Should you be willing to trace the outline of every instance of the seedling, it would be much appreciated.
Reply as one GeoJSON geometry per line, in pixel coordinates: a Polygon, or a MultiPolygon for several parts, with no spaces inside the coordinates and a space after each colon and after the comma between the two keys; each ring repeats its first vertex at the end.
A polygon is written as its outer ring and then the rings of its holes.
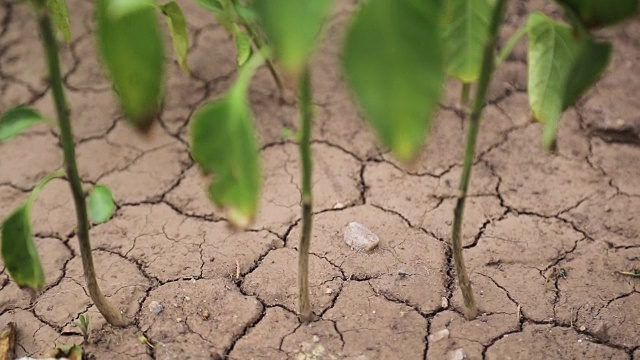
{"type": "Polygon", "coordinates": [[[154,346],[146,336],[142,335],[137,339],[139,340],[141,344],[149,346],[152,350],[154,347],[154,346]]]}
{"type": "MultiPolygon", "coordinates": [[[[260,188],[260,168],[251,112],[246,100],[246,90],[252,75],[264,56],[270,65],[271,53],[262,39],[252,22],[242,22],[262,52],[253,54],[248,62],[241,67],[235,85],[220,99],[202,106],[194,115],[191,122],[192,130],[192,155],[205,174],[216,174],[209,188],[210,198],[219,206],[227,209],[228,217],[231,223],[239,227],[246,227],[255,216],[260,188]]],[[[313,110],[309,61],[315,48],[319,31],[332,5],[332,0],[304,2],[286,0],[254,1],[253,7],[244,9],[255,13],[259,24],[273,50],[274,57],[297,87],[301,118],[299,135],[302,181],[302,232],[300,240],[298,261],[299,313],[301,321],[307,322],[313,319],[309,296],[308,271],[308,255],[310,244],[312,220],[312,194],[311,187],[312,165],[310,144],[313,110]]],[[[216,13],[220,22],[229,30],[236,31],[235,22],[244,17],[238,15],[239,1],[198,0],[216,13]]]]}
{"type": "MultiPolygon", "coordinates": [[[[6,111],[0,118],[0,141],[6,141],[38,123],[45,122],[57,127],[64,156],[64,168],[47,175],[35,186],[27,200],[2,222],[2,257],[7,270],[17,285],[34,293],[45,286],[45,277],[33,237],[30,218],[31,207],[41,189],[52,179],[65,177],[71,188],[77,219],[76,235],[78,239],[86,284],[90,296],[97,308],[110,324],[120,326],[127,324],[119,310],[108,301],[100,290],[96,278],[89,236],[90,219],[96,224],[108,221],[115,209],[111,192],[106,186],[98,185],[91,189],[87,198],[77,171],[74,140],[70,120],[70,111],[65,96],[54,25],[68,42],[70,38],[69,18],[65,0],[29,0],[38,22],[48,70],[48,76],[57,116],[56,122],[46,118],[34,109],[21,106],[6,111]]],[[[164,52],[155,16],[156,6],[149,0],[116,1],[100,0],[97,4],[97,38],[102,57],[116,89],[123,110],[130,122],[140,130],[144,131],[148,129],[159,106],[162,95],[162,81],[164,62],[164,52]]],[[[181,65],[186,66],[186,55],[181,57],[180,52],[186,53],[186,33],[182,13],[174,2],[160,7],[169,20],[174,42],[181,42],[175,46],[181,65]]],[[[88,319],[81,316],[79,326],[87,337],[88,319]]]]}
{"type": "Polygon", "coordinates": [[[413,160],[423,143],[439,100],[445,74],[457,78],[463,83],[462,102],[467,104],[471,84],[478,82],[470,112],[462,173],[456,201],[451,241],[457,278],[464,300],[466,317],[473,320],[478,312],[462,255],[461,232],[466,197],[475,155],[475,145],[487,93],[494,67],[507,57],[520,38],[526,33],[529,38],[529,101],[534,117],[544,123],[543,143],[549,149],[554,149],[559,116],[580,97],[597,79],[608,63],[612,44],[595,40],[589,33],[589,28],[613,25],[636,14],[639,8],[638,0],[611,2],[603,0],[582,1],[572,0],[559,0],[572,27],[557,22],[540,13],[534,13],[506,44],[501,53],[496,57],[497,38],[507,0],[450,0],[443,6],[439,1],[419,1],[369,0],[361,5],[347,34],[343,60],[345,75],[357,101],[382,142],[401,160],[407,163],[413,160]]]}
{"type": "Polygon", "coordinates": [[[79,318],[77,322],[75,321],[71,323],[76,326],[82,332],[85,342],[88,340],[89,336],[89,319],[88,315],[84,314],[80,314],[79,318]]]}

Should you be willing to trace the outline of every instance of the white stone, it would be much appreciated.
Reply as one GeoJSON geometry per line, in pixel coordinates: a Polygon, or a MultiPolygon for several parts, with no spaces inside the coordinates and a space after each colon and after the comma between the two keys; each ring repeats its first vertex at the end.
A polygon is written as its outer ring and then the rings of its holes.
{"type": "Polygon", "coordinates": [[[365,226],[359,223],[355,222],[350,222],[344,231],[344,240],[347,245],[351,247],[351,249],[358,251],[370,251],[377,247],[379,243],[379,237],[370,230],[365,226]]]}
{"type": "Polygon", "coordinates": [[[450,360],[462,360],[466,357],[462,348],[460,348],[455,350],[451,353],[451,355],[450,360]]]}
{"type": "Polygon", "coordinates": [[[151,301],[148,307],[150,311],[151,312],[155,315],[159,315],[163,310],[164,308],[162,304],[156,301],[151,301]]]}
{"type": "Polygon", "coordinates": [[[449,330],[447,329],[443,329],[441,330],[428,336],[429,343],[430,342],[436,342],[438,341],[449,337],[449,330]]]}

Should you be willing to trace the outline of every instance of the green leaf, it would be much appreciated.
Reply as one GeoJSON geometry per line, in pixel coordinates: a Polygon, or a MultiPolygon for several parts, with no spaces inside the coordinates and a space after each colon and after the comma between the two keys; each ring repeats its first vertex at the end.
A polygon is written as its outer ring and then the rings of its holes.
{"type": "Polygon", "coordinates": [[[155,15],[154,3],[150,0],[98,0],[97,9],[97,33],[99,48],[105,64],[118,93],[123,110],[128,119],[140,130],[147,130],[150,126],[159,107],[162,95],[162,83],[164,71],[164,54],[162,41],[155,15]]]}
{"type": "Polygon", "coordinates": [[[587,27],[597,27],[613,25],[619,22],[637,15],[640,10],[640,1],[636,0],[556,0],[559,3],[566,6],[578,16],[587,27]]]}
{"type": "Polygon", "coordinates": [[[196,0],[197,3],[202,7],[212,12],[218,22],[228,33],[233,34],[235,22],[234,9],[233,5],[230,0],[196,0]]]}
{"type": "Polygon", "coordinates": [[[284,69],[295,76],[299,75],[311,56],[316,44],[321,27],[329,13],[334,0],[315,0],[311,1],[291,0],[260,0],[253,3],[255,9],[262,27],[274,50],[274,54],[284,69]]]}
{"type": "Polygon", "coordinates": [[[213,179],[208,189],[209,196],[216,205],[227,210],[229,220],[238,227],[245,228],[255,216],[257,209],[261,184],[261,174],[257,142],[253,125],[253,118],[246,94],[250,78],[260,63],[258,55],[254,55],[250,61],[242,68],[236,84],[220,99],[205,104],[196,111],[191,120],[191,144],[192,156],[205,174],[213,174],[213,179]]]}
{"type": "Polygon", "coordinates": [[[221,12],[223,11],[223,7],[220,1],[218,0],[195,0],[200,6],[210,11],[217,12],[221,12]]]}
{"type": "Polygon", "coordinates": [[[445,73],[441,20],[442,8],[439,1],[408,0],[404,1],[390,0],[371,0],[362,4],[347,34],[343,58],[343,65],[347,81],[353,91],[367,118],[384,144],[389,147],[400,160],[407,162],[414,158],[423,144],[441,95],[445,73]]]}
{"type": "Polygon", "coordinates": [[[24,106],[17,106],[6,111],[0,118],[0,142],[7,140],[16,136],[23,132],[30,127],[34,125],[47,120],[47,119],[34,109],[24,106]]]}
{"type": "Polygon", "coordinates": [[[189,74],[190,72],[187,61],[187,57],[189,48],[189,42],[187,32],[186,21],[183,13],[180,7],[174,0],[164,5],[161,5],[160,8],[167,20],[170,28],[170,32],[173,44],[174,50],[177,56],[180,67],[185,73],[189,74]]]}
{"type": "Polygon", "coordinates": [[[235,41],[237,52],[237,62],[238,66],[244,65],[249,59],[252,53],[251,41],[248,35],[238,27],[236,25],[235,30],[235,41]]]}
{"type": "Polygon", "coordinates": [[[449,0],[447,4],[446,26],[445,31],[447,71],[448,75],[455,77],[465,83],[471,83],[477,81],[479,77],[483,57],[484,47],[489,34],[490,21],[495,0],[449,0]]]}
{"type": "Polygon", "coordinates": [[[583,41],[578,55],[569,72],[563,98],[563,111],[576,102],[580,96],[586,92],[597,80],[606,68],[609,62],[612,50],[612,45],[607,42],[597,42],[590,38],[583,41]]]}
{"type": "Polygon", "coordinates": [[[33,239],[30,217],[31,206],[44,186],[52,180],[64,176],[64,172],[61,169],[48,174],[39,181],[31,192],[27,200],[2,222],[1,243],[1,247],[2,259],[12,279],[21,287],[28,287],[34,290],[39,290],[44,286],[45,280],[38,252],[33,239]]]}
{"type": "Polygon", "coordinates": [[[45,284],[45,279],[39,256],[33,238],[30,220],[30,203],[26,203],[17,209],[5,219],[2,225],[2,255],[3,261],[9,273],[14,281],[21,287],[28,287],[35,290],[41,289],[45,284]]]}
{"type": "Polygon", "coordinates": [[[107,186],[101,185],[96,185],[92,190],[88,197],[87,202],[89,215],[92,221],[97,224],[103,223],[110,219],[115,210],[115,206],[111,191],[107,186]]]}
{"type": "Polygon", "coordinates": [[[56,27],[62,34],[68,45],[71,41],[70,20],[66,0],[47,0],[46,4],[53,21],[56,27]]]}
{"type": "Polygon", "coordinates": [[[571,28],[555,21],[540,13],[535,13],[530,16],[528,24],[528,36],[529,40],[528,53],[529,62],[528,83],[529,101],[534,117],[545,124],[544,137],[544,143],[547,148],[553,148],[557,132],[557,124],[563,109],[563,102],[568,75],[574,63],[580,49],[580,45],[574,37],[571,28]]]}

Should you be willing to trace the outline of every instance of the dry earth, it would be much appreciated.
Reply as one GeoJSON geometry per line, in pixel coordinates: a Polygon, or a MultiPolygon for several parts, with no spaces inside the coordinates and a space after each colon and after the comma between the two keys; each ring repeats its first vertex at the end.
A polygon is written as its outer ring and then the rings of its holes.
{"type": "MultiPolygon", "coordinates": [[[[296,248],[299,235],[299,166],[296,145],[281,137],[282,129],[297,127],[296,107],[279,103],[268,71],[261,69],[249,94],[257,119],[265,179],[260,215],[250,231],[231,233],[223,215],[211,206],[203,191],[204,182],[188,153],[188,118],[198,105],[221,94],[234,79],[234,46],[221,28],[191,0],[180,0],[190,24],[192,77],[186,77],[171,61],[165,108],[151,137],[141,140],[123,121],[95,55],[91,25],[92,1],[70,0],[74,41],[62,50],[65,80],[72,109],[82,177],[87,184],[103,183],[112,187],[119,208],[113,220],[90,231],[102,289],[132,321],[127,328],[115,329],[105,324],[85,293],[74,229],[74,213],[66,182],[56,180],[42,192],[33,213],[38,245],[46,269],[48,285],[33,303],[9,279],[3,267],[0,276],[0,322],[18,322],[18,355],[38,355],[57,345],[83,341],[77,329],[69,323],[85,312],[91,316],[91,336],[84,348],[97,359],[460,359],[461,354],[470,359],[640,359],[640,280],[615,273],[640,265],[640,23],[638,19],[602,34],[616,43],[612,64],[601,82],[562,119],[556,155],[541,149],[541,125],[530,121],[526,91],[526,45],[521,44],[496,74],[481,132],[464,230],[465,253],[481,311],[478,320],[464,321],[448,243],[455,189],[459,177],[466,123],[456,102],[460,86],[450,83],[423,157],[410,169],[404,169],[377,146],[350,99],[338,71],[339,44],[355,0],[339,0],[313,67],[317,119],[314,130],[315,216],[311,262],[313,309],[319,320],[307,326],[296,320],[296,248]],[[352,220],[365,224],[381,237],[381,246],[370,254],[354,253],[341,241],[343,227],[352,220]],[[158,316],[148,309],[153,301],[165,308],[158,316]],[[140,344],[138,337],[144,334],[156,347],[140,344]]],[[[27,5],[5,0],[0,5],[0,111],[24,102],[54,116],[35,24],[27,5]]],[[[24,199],[41,176],[62,166],[61,150],[56,132],[40,126],[21,137],[0,145],[0,218],[24,199]]],[[[542,1],[512,2],[502,41],[535,9],[556,10],[542,1]]]]}

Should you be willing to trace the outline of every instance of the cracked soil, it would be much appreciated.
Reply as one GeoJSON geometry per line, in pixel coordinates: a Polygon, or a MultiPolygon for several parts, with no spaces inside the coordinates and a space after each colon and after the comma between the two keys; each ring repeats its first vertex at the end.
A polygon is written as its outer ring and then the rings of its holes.
{"type": "MultiPolygon", "coordinates": [[[[300,224],[299,161],[296,145],[280,135],[285,128],[295,130],[298,118],[295,106],[278,103],[276,88],[266,69],[259,70],[250,90],[264,169],[264,188],[258,219],[246,233],[231,232],[223,214],[206,199],[203,180],[188,153],[188,118],[200,104],[221,94],[234,80],[234,45],[220,26],[191,0],[179,0],[189,24],[191,77],[181,73],[174,60],[168,62],[167,96],[159,120],[148,139],[138,138],[123,120],[95,53],[91,0],[69,0],[74,41],[60,50],[78,150],[80,173],[85,184],[104,183],[112,188],[118,208],[113,220],[90,229],[101,289],[130,320],[128,327],[112,328],[103,321],[84,290],[71,197],[65,180],[55,180],[43,190],[33,210],[34,231],[47,277],[47,287],[33,302],[10,280],[3,266],[0,273],[0,324],[12,320],[18,324],[18,355],[39,355],[56,345],[83,342],[80,332],[71,323],[81,314],[90,314],[90,338],[83,346],[95,359],[463,359],[640,359],[640,280],[616,272],[640,267],[640,36],[639,18],[599,35],[614,41],[615,53],[603,78],[561,120],[557,153],[542,150],[541,125],[530,120],[526,90],[526,45],[521,42],[495,75],[481,130],[463,231],[466,258],[481,314],[475,321],[465,321],[448,243],[467,123],[457,103],[460,85],[449,82],[428,143],[416,164],[405,169],[379,147],[351,100],[339,70],[339,49],[355,0],[338,0],[313,65],[316,117],[313,134],[315,213],[310,261],[312,302],[317,321],[301,326],[296,317],[296,255],[300,224]],[[380,246],[371,253],[355,253],[342,240],[342,231],[351,220],[363,223],[380,236],[380,246]],[[163,309],[158,315],[149,310],[160,303],[163,309]],[[144,334],[154,347],[138,341],[144,334]]],[[[54,116],[36,26],[28,6],[12,0],[0,1],[0,111],[19,104],[31,104],[47,115],[54,116]]],[[[26,198],[40,177],[63,164],[57,132],[41,125],[16,139],[0,144],[0,218],[26,198]]],[[[533,9],[558,10],[547,1],[512,1],[501,37],[505,40],[533,9]]]]}

